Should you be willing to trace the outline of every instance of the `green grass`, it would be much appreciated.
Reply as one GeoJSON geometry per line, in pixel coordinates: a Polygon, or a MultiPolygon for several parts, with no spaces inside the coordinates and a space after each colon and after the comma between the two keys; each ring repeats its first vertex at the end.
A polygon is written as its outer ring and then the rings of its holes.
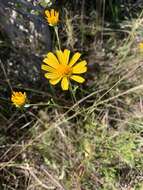
{"type": "MultiPolygon", "coordinates": [[[[69,1],[64,4],[57,6],[60,10],[61,20],[59,27],[59,34],[62,47],[70,48],[73,52],[78,51],[82,52],[82,59],[88,60],[88,71],[85,75],[86,81],[83,85],[72,84],[72,92],[63,92],[59,86],[51,87],[39,71],[39,65],[34,65],[35,58],[31,57],[29,51],[23,52],[25,45],[22,41],[22,48],[18,49],[13,43],[8,43],[9,39],[4,31],[0,34],[0,47],[2,63],[0,73],[1,77],[0,82],[0,149],[0,189],[5,190],[43,190],[47,189],[68,190],[143,190],[143,114],[142,98],[143,94],[142,63],[143,54],[138,50],[138,39],[142,42],[143,36],[142,25],[143,17],[139,7],[134,15],[125,7],[126,13],[121,19],[120,15],[122,6],[119,7],[119,1],[111,2],[106,4],[106,8],[104,11],[104,0],[102,5],[96,6],[92,0],[88,6],[86,1],[78,1],[73,5],[74,1],[69,1]],[[10,99],[11,94],[10,87],[27,92],[31,106],[22,110],[18,110],[11,104],[10,99]],[[8,62],[12,62],[12,67],[8,62]],[[96,14],[100,10],[100,14],[96,14]],[[97,19],[97,15],[101,17],[97,19]],[[78,10],[82,7],[81,11],[78,10]]],[[[45,52],[39,48],[34,50],[34,53],[40,52],[39,57],[41,61],[45,52]]],[[[53,33],[53,50],[58,45],[53,33]]],[[[43,46],[39,41],[39,47],[43,46]]]]}

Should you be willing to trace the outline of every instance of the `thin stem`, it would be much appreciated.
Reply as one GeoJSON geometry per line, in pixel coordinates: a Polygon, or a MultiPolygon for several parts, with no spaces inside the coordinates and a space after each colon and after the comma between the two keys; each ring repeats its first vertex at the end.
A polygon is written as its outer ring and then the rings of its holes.
{"type": "Polygon", "coordinates": [[[69,84],[69,88],[73,102],[76,103],[77,102],[75,94],[73,91],[72,86],[73,85],[69,84]]]}
{"type": "Polygon", "coordinates": [[[59,48],[59,50],[61,50],[60,39],[59,40],[58,27],[56,25],[54,28],[57,40],[59,48]]]}

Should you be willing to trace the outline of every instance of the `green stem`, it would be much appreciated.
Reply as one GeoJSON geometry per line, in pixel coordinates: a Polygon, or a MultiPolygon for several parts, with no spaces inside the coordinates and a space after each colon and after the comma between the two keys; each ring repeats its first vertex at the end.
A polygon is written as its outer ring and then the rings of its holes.
{"type": "Polygon", "coordinates": [[[76,103],[77,100],[76,99],[75,93],[73,92],[72,85],[70,83],[69,88],[73,102],[76,103]]]}
{"type": "Polygon", "coordinates": [[[59,40],[58,27],[56,25],[54,28],[57,40],[59,48],[59,50],[61,50],[60,39],[59,40]]]}

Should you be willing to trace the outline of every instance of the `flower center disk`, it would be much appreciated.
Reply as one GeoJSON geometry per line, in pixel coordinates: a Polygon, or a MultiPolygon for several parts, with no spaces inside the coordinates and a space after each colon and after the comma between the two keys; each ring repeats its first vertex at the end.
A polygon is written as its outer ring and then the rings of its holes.
{"type": "Polygon", "coordinates": [[[58,69],[57,69],[59,74],[62,76],[69,76],[71,74],[71,70],[73,70],[67,65],[60,65],[58,69]]]}

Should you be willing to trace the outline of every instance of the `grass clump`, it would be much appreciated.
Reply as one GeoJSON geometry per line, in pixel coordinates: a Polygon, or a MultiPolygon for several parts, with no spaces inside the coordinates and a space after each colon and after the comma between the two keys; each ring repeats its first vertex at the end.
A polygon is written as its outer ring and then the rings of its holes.
{"type": "MultiPolygon", "coordinates": [[[[7,30],[6,23],[2,22],[0,26],[2,30],[0,34],[0,50],[1,54],[0,65],[1,69],[0,92],[0,181],[0,189],[13,190],[43,190],[47,189],[68,190],[118,190],[122,189],[143,190],[143,137],[142,94],[143,85],[142,75],[143,71],[142,66],[142,24],[143,20],[141,4],[134,3],[134,4],[117,1],[102,2],[96,1],[64,1],[60,2],[52,1],[50,3],[43,0],[39,2],[35,1],[20,1],[19,11],[14,13],[8,4],[3,4],[4,8],[9,10],[9,17],[11,12],[13,15],[10,27],[14,28],[14,32],[7,30]],[[49,30],[51,33],[52,43],[49,35],[45,37],[44,34],[49,34],[49,30]],[[22,9],[28,2],[30,7],[22,9]],[[35,20],[29,22],[26,15],[30,18],[35,20]],[[41,71],[41,67],[46,72],[45,76],[41,71]],[[12,104],[11,100],[12,91],[14,95],[12,104]],[[20,45],[17,41],[22,36],[20,45]],[[17,38],[12,37],[17,33],[17,38]],[[47,48],[46,39],[48,44],[51,43],[47,48]],[[135,10],[133,15],[131,9],[135,10]],[[74,83],[73,79],[79,83],[74,83]],[[78,75],[84,75],[84,78],[78,75]],[[68,55],[72,52],[72,56],[68,55]],[[19,26],[18,31],[16,26],[19,26]],[[23,21],[23,28],[21,25],[23,21]]],[[[11,5],[15,10],[19,6],[16,2],[11,5]]],[[[2,12],[3,16],[1,20],[8,17],[2,12]]]]}

